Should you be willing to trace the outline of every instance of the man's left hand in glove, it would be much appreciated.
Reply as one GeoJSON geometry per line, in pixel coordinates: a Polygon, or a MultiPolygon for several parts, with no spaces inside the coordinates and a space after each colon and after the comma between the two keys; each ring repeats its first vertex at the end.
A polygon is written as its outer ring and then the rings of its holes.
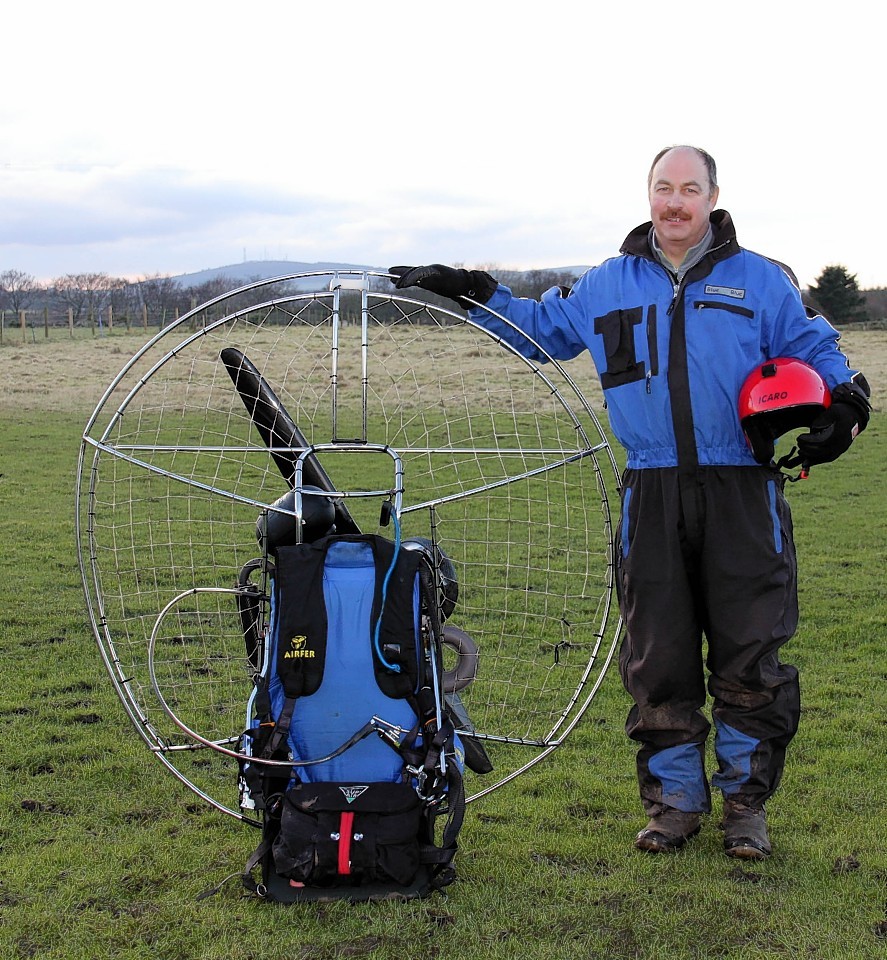
{"type": "Polygon", "coordinates": [[[868,383],[860,376],[861,383],[851,382],[840,384],[832,390],[831,405],[818,415],[811,425],[810,432],[798,436],[796,441],[800,458],[806,464],[811,465],[834,461],[849,448],[853,440],[868,424],[870,409],[868,383]]]}

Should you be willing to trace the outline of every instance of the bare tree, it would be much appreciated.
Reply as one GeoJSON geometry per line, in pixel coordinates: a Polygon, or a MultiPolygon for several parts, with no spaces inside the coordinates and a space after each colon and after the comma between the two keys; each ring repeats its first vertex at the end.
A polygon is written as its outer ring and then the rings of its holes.
{"type": "Polygon", "coordinates": [[[201,304],[229,292],[241,286],[241,282],[226,275],[220,275],[198,285],[190,287],[187,292],[191,299],[197,304],[201,304]]]}
{"type": "Polygon", "coordinates": [[[494,276],[501,282],[507,284],[516,296],[534,299],[539,299],[545,291],[553,287],[561,287],[563,291],[570,289],[577,279],[575,275],[568,271],[560,271],[548,269],[535,269],[526,271],[501,271],[494,276]]]}
{"type": "Polygon", "coordinates": [[[0,308],[13,311],[17,313],[28,308],[42,288],[33,275],[18,270],[10,269],[0,273],[0,308]]]}
{"type": "Polygon", "coordinates": [[[144,305],[149,315],[163,324],[173,318],[177,307],[181,309],[186,298],[182,288],[179,282],[168,276],[156,274],[143,277],[135,286],[140,306],[144,305]]]}
{"type": "Polygon", "coordinates": [[[98,318],[102,310],[110,301],[112,294],[126,286],[126,281],[112,277],[104,273],[85,273],[81,274],[68,274],[56,279],[52,284],[56,297],[64,306],[72,311],[76,323],[86,318],[98,318]]]}
{"type": "Polygon", "coordinates": [[[869,314],[872,318],[883,319],[887,318],[887,288],[880,287],[861,291],[866,299],[866,307],[869,314]]]}

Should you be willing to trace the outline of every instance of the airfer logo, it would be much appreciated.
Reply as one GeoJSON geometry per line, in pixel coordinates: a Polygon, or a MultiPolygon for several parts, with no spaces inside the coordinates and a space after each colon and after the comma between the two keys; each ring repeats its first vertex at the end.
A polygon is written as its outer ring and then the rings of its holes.
{"type": "Polygon", "coordinates": [[[352,803],[368,789],[368,785],[357,785],[353,786],[340,786],[339,788],[350,805],[352,803]]]}
{"type": "Polygon", "coordinates": [[[306,635],[295,635],[289,640],[290,648],[284,652],[283,659],[310,659],[315,658],[316,653],[314,649],[308,648],[306,635]]]}

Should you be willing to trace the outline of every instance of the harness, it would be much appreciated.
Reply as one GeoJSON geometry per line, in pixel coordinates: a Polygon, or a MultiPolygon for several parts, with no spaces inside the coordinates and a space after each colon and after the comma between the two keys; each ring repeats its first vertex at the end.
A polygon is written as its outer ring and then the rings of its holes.
{"type": "Polygon", "coordinates": [[[244,868],[244,886],[272,899],[306,899],[314,888],[345,888],[353,899],[356,886],[373,896],[381,884],[398,892],[419,882],[425,892],[448,884],[454,877],[451,865],[464,815],[464,791],[460,766],[461,745],[446,710],[442,689],[441,626],[433,572],[420,552],[404,550],[382,536],[345,535],[277,548],[271,579],[271,612],[266,659],[256,678],[253,722],[242,738],[251,762],[241,762],[241,775],[256,806],[263,814],[263,839],[244,868]],[[435,820],[447,816],[439,842],[435,842],[435,820]],[[250,875],[261,864],[263,878],[259,884],[250,875]]]}

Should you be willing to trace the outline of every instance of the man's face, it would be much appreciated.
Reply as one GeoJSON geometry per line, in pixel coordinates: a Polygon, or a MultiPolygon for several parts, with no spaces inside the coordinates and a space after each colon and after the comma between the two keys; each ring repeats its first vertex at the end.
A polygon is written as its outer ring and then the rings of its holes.
{"type": "Polygon", "coordinates": [[[679,148],[668,152],[659,160],[653,170],[649,191],[651,217],[659,245],[672,261],[679,264],[688,250],[702,239],[708,229],[709,217],[717,201],[718,189],[711,190],[705,163],[693,149],[679,148]]]}

